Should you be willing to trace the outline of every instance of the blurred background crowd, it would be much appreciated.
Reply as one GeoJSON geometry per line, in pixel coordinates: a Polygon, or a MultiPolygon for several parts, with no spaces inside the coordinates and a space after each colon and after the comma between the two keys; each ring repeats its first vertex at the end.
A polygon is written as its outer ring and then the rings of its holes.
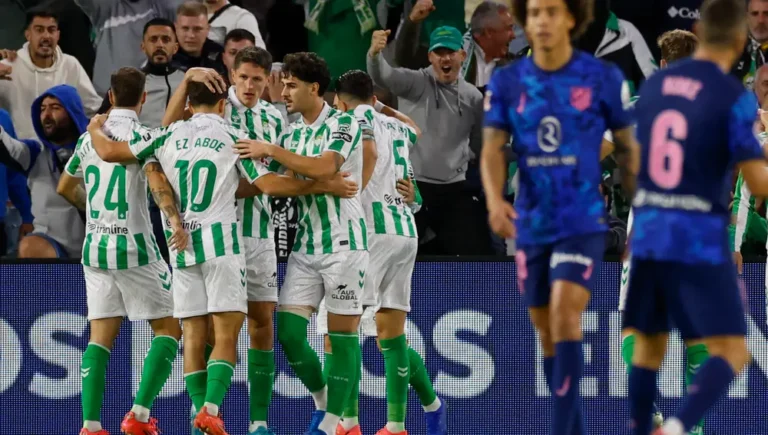
{"type": "MultiPolygon", "coordinates": [[[[509,0],[203,0],[0,0],[0,110],[0,202],[0,254],[25,258],[78,257],[83,239],[84,216],[55,193],[56,182],[78,136],[84,131],[89,116],[109,110],[108,91],[111,73],[124,65],[140,68],[147,74],[147,101],[139,118],[148,127],[159,127],[168,100],[190,67],[212,67],[227,79],[237,50],[251,45],[268,49],[277,65],[287,53],[314,51],[327,61],[333,79],[352,69],[366,70],[377,84],[377,96],[386,104],[398,108],[416,120],[424,134],[410,156],[425,205],[417,216],[420,239],[419,255],[513,255],[514,242],[497,239],[489,229],[478,167],[482,127],[482,93],[494,69],[527,55],[529,48],[523,30],[513,22],[509,0]],[[368,56],[373,31],[389,29],[388,43],[380,58],[368,56]],[[8,136],[28,142],[29,155],[15,155],[8,136]],[[437,38],[450,50],[430,53],[430,38],[437,38]],[[56,94],[61,104],[48,104],[39,96],[56,94]],[[77,96],[52,87],[65,84],[75,88],[77,96]]],[[[691,30],[699,15],[700,0],[595,0],[595,19],[576,47],[619,66],[634,93],[657,68],[661,56],[657,38],[672,29],[691,30]]],[[[768,66],[763,67],[768,46],[768,0],[747,0],[751,39],[732,71],[749,89],[754,89],[761,106],[768,91],[768,66]]],[[[603,190],[611,224],[605,252],[620,255],[626,244],[626,223],[629,207],[618,185],[615,164],[610,156],[603,163],[603,190]]],[[[290,200],[275,201],[276,238],[280,256],[288,256],[296,217],[290,200]]],[[[766,224],[759,200],[749,207],[749,228],[742,251],[765,254],[766,224]]],[[[515,193],[516,158],[510,147],[508,193],[511,201],[515,193]]],[[[279,104],[280,82],[266,88],[262,98],[279,104]]],[[[159,232],[160,212],[151,207],[159,232]]],[[[325,96],[333,101],[333,88],[325,96]]]]}

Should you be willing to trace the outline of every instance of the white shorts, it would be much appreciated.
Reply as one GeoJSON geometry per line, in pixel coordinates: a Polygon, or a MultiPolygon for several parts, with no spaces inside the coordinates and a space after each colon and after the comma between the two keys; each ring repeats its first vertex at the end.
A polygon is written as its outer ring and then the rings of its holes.
{"type": "Polygon", "coordinates": [[[288,305],[309,306],[317,309],[321,301],[325,296],[327,308],[331,313],[343,315],[362,315],[362,305],[359,300],[365,283],[365,277],[368,266],[368,251],[344,251],[339,253],[311,255],[294,252],[288,258],[285,280],[279,295],[279,305],[284,306],[288,305]]]}
{"type": "Polygon", "coordinates": [[[274,240],[244,237],[243,242],[245,249],[245,255],[247,274],[247,297],[248,301],[260,302],[278,302],[277,267],[277,259],[274,240]]]}
{"type": "MultiPolygon", "coordinates": [[[[365,308],[361,317],[359,328],[359,332],[360,336],[377,337],[376,314],[378,307],[370,306],[365,308]]],[[[328,333],[327,319],[328,313],[325,307],[325,300],[323,300],[318,309],[316,317],[317,335],[324,335],[328,333]]],[[[408,330],[408,322],[406,322],[404,332],[407,336],[408,330]]]]}
{"type": "Polygon", "coordinates": [[[247,303],[245,259],[243,255],[229,255],[207,260],[202,263],[174,271],[173,289],[174,309],[174,317],[181,318],[193,317],[218,312],[240,312],[247,313],[247,303]]]}
{"type": "MultiPolygon", "coordinates": [[[[631,265],[631,254],[628,254],[626,260],[622,264],[620,279],[619,311],[624,311],[629,287],[629,281],[631,265]]],[[[632,210],[630,210],[628,221],[627,231],[628,235],[631,235],[633,216],[632,210]]]]}
{"type": "Polygon", "coordinates": [[[88,320],[127,316],[131,320],[150,320],[173,316],[172,277],[167,265],[163,260],[142,266],[120,270],[113,270],[101,269],[87,266],[83,266],[86,285],[88,314],[88,320]]]}
{"type": "Polygon", "coordinates": [[[362,300],[363,306],[373,306],[410,312],[411,280],[415,264],[418,245],[418,239],[392,235],[369,235],[369,271],[366,277],[362,300]]]}

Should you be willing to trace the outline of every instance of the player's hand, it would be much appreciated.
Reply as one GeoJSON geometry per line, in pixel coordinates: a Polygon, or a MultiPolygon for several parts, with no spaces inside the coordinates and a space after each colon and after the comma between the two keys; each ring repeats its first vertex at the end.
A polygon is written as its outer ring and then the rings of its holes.
{"type": "Polygon", "coordinates": [[[433,0],[418,0],[411,10],[409,16],[409,20],[412,22],[417,23],[421,22],[427,18],[436,8],[434,4],[433,0]]]}
{"type": "Polygon", "coordinates": [[[0,49],[0,59],[7,60],[11,62],[15,61],[17,57],[17,51],[8,49],[0,49]]]}
{"type": "Polygon", "coordinates": [[[284,86],[282,82],[284,75],[281,71],[272,71],[268,79],[268,83],[267,88],[269,95],[271,103],[279,103],[284,102],[284,98],[282,97],[282,93],[284,86]]]}
{"type": "Polygon", "coordinates": [[[266,142],[255,140],[241,139],[233,146],[235,154],[239,154],[241,159],[260,159],[269,156],[270,148],[272,145],[266,142]]]}
{"type": "Polygon", "coordinates": [[[513,222],[518,216],[512,205],[508,201],[500,200],[494,205],[489,207],[489,224],[494,233],[505,239],[516,237],[516,228],[513,222]]]}
{"type": "Polygon", "coordinates": [[[743,272],[743,258],[741,253],[737,251],[733,252],[733,256],[734,262],[736,266],[738,274],[741,275],[743,272]]]}
{"type": "Polygon", "coordinates": [[[357,183],[349,177],[351,176],[351,172],[337,172],[333,178],[327,181],[321,182],[325,191],[335,196],[343,198],[351,198],[357,195],[359,188],[357,183]]]}
{"type": "Polygon", "coordinates": [[[227,91],[227,86],[225,81],[214,69],[196,67],[195,68],[191,68],[186,72],[184,80],[188,82],[196,82],[205,84],[212,93],[223,93],[227,91]]]}
{"type": "Polygon", "coordinates": [[[34,230],[34,225],[31,223],[22,223],[19,229],[19,241],[27,235],[33,232],[34,230]]]}
{"type": "Polygon", "coordinates": [[[168,246],[174,249],[178,252],[185,250],[187,246],[189,237],[186,231],[185,231],[182,226],[180,222],[178,225],[174,225],[172,229],[172,234],[168,241],[168,246]]]}
{"type": "Polygon", "coordinates": [[[408,204],[412,204],[415,200],[415,189],[413,183],[408,179],[397,179],[396,189],[403,197],[405,202],[408,204]]]}
{"type": "Polygon", "coordinates": [[[13,69],[11,66],[0,63],[0,80],[5,80],[10,81],[12,80],[11,75],[13,69]]]}
{"type": "Polygon", "coordinates": [[[760,120],[764,130],[768,130],[768,111],[760,109],[758,109],[759,117],[760,120]]]}
{"type": "Polygon", "coordinates": [[[389,30],[377,30],[373,32],[371,45],[369,51],[369,57],[376,57],[386,46],[388,37],[391,31],[389,30]]]}
{"type": "Polygon", "coordinates": [[[87,129],[89,132],[92,131],[100,130],[103,126],[107,118],[107,114],[101,114],[97,115],[94,115],[89,122],[87,129]]]}

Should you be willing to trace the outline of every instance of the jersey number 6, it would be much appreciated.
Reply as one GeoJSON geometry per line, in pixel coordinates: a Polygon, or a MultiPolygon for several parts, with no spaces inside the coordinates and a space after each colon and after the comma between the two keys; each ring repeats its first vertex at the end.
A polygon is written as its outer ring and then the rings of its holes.
{"type": "Polygon", "coordinates": [[[688,128],[687,121],[681,112],[674,110],[665,110],[655,117],[651,130],[651,135],[648,166],[649,175],[652,181],[658,186],[665,189],[673,189],[680,184],[682,177],[684,154],[683,146],[679,143],[687,138],[688,128]]]}

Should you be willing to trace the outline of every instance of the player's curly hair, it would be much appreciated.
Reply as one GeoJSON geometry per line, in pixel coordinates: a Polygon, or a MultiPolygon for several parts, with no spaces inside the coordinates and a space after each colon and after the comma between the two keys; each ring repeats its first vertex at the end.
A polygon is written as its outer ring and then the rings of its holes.
{"type": "MultiPolygon", "coordinates": [[[[568,10],[574,18],[575,22],[574,28],[571,30],[570,35],[572,39],[580,37],[585,31],[594,18],[594,0],[563,0],[568,10]]],[[[518,25],[524,29],[527,19],[527,6],[528,0],[513,0],[513,15],[518,25]]]]}
{"type": "Polygon", "coordinates": [[[299,52],[286,55],[284,59],[282,71],[289,77],[293,77],[307,83],[318,83],[318,92],[319,96],[323,96],[327,89],[331,81],[330,73],[326,61],[315,53],[311,52],[299,52]]]}
{"type": "Polygon", "coordinates": [[[657,44],[661,51],[661,58],[668,63],[691,56],[696,49],[698,42],[698,38],[691,32],[679,29],[664,32],[657,40],[657,44]]]}

